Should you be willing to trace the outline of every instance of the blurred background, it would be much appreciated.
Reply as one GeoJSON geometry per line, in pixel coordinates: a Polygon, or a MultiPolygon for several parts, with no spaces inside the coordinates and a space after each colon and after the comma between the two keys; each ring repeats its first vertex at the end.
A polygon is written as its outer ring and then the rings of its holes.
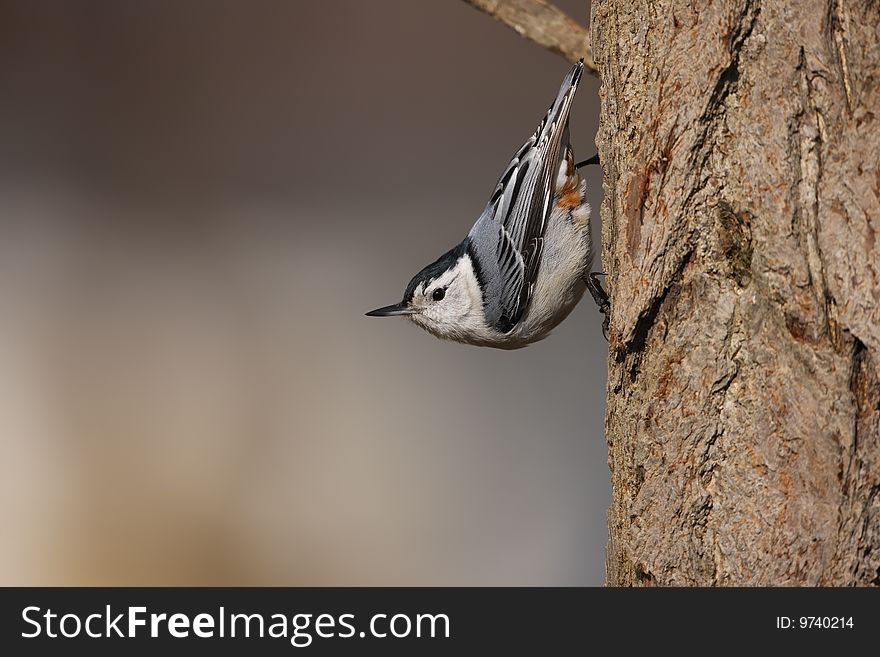
{"type": "MultiPolygon", "coordinates": [[[[606,347],[598,313],[588,297],[549,339],[522,351],[507,352],[442,343],[402,320],[365,318],[364,311],[399,300],[409,277],[467,234],[514,149],[530,134],[555,94],[568,64],[458,0],[59,2],[0,1],[0,585],[601,585],[610,488],[603,431],[606,347]]],[[[586,77],[573,110],[572,136],[579,158],[593,155],[598,108],[596,79],[586,77]]],[[[571,16],[587,21],[587,1],[557,1],[571,16]]],[[[587,173],[594,208],[600,204],[600,174],[595,166],[587,173]]]]}

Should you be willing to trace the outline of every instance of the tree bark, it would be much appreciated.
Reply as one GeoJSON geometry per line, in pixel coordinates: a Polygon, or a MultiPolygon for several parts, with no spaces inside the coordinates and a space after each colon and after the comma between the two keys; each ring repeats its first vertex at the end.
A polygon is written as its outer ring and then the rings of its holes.
{"type": "Polygon", "coordinates": [[[593,0],[592,48],[602,82],[602,108],[597,143],[604,169],[603,260],[613,298],[606,431],[613,488],[606,567],[608,585],[879,585],[880,581],[880,189],[880,3],[875,0],[649,0],[593,0]]]}
{"type": "Polygon", "coordinates": [[[464,1],[506,25],[522,36],[544,47],[550,51],[561,55],[573,63],[583,57],[586,70],[592,74],[596,73],[587,29],[581,25],[547,0],[464,0],[464,1]]]}

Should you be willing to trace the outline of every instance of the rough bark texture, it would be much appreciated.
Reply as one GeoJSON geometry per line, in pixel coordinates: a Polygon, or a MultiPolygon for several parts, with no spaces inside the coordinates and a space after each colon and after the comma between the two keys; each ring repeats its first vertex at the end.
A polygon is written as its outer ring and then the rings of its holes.
{"type": "Polygon", "coordinates": [[[602,110],[598,145],[604,168],[604,264],[613,298],[606,428],[613,487],[606,579],[610,585],[880,585],[880,194],[880,2],[872,0],[714,0],[699,3],[671,0],[594,0],[592,45],[602,81],[602,110]]]}
{"type": "Polygon", "coordinates": [[[544,0],[463,0],[468,4],[477,8],[513,29],[522,36],[574,62],[583,57],[586,69],[595,75],[596,71],[589,40],[589,35],[586,29],[554,5],[544,0]]]}

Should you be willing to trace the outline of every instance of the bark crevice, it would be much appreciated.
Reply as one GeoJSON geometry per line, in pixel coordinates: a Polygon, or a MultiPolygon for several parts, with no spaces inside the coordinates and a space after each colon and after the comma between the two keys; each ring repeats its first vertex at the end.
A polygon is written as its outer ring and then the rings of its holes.
{"type": "Polygon", "coordinates": [[[846,38],[848,15],[844,0],[830,0],[827,14],[828,18],[829,31],[833,46],[831,50],[836,55],[835,59],[838,67],[845,94],[847,109],[851,115],[854,105],[853,88],[848,60],[846,38]]]}

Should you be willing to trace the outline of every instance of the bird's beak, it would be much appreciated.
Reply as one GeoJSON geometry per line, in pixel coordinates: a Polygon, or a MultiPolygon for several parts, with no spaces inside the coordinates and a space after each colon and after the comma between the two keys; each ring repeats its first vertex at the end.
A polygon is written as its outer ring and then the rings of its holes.
{"type": "Polygon", "coordinates": [[[366,313],[366,316],[383,317],[406,315],[414,314],[416,311],[412,308],[402,303],[398,303],[376,309],[366,313]]]}

